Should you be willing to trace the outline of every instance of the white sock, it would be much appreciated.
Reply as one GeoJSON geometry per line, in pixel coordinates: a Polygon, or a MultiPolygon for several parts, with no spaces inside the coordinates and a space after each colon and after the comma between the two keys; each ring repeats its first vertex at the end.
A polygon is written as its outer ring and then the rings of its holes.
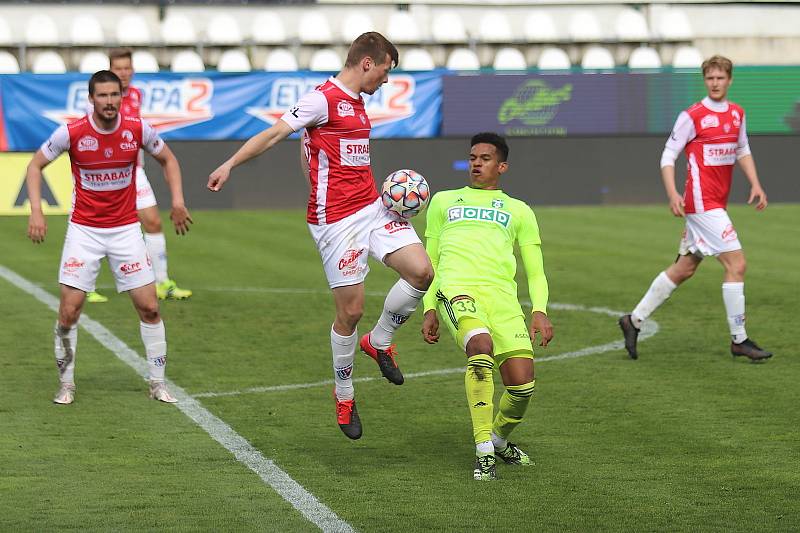
{"type": "Polygon", "coordinates": [[[331,346],[332,350],[335,388],[336,397],[340,400],[352,400],[354,397],[354,390],[352,380],[353,366],[357,337],[357,331],[354,331],[352,335],[346,337],[338,334],[331,328],[331,346]]]}
{"type": "Polygon", "coordinates": [[[734,343],[740,343],[747,339],[745,327],[745,307],[744,282],[724,282],[722,285],[722,294],[731,336],[734,343]]]}
{"type": "Polygon", "coordinates": [[[165,237],[163,233],[144,233],[144,239],[147,251],[152,261],[156,283],[162,283],[168,279],[166,243],[165,237]]]}
{"type": "Polygon", "coordinates": [[[492,441],[488,441],[482,442],[476,444],[476,455],[483,455],[489,453],[494,453],[494,447],[492,441]]]}
{"type": "Polygon", "coordinates": [[[653,281],[650,287],[644,296],[632,312],[631,317],[633,324],[636,328],[640,328],[643,322],[662,304],[668,299],[677,286],[667,275],[663,270],[653,281]]]}
{"type": "Polygon", "coordinates": [[[77,324],[70,327],[61,326],[57,321],[54,332],[55,342],[55,359],[60,375],[60,383],[74,383],[74,378],[75,356],[77,344],[77,324]]]}
{"type": "Polygon", "coordinates": [[[151,324],[140,322],[140,333],[145,349],[147,359],[149,374],[149,378],[151,382],[163,382],[165,379],[165,370],[167,358],[167,346],[165,332],[165,328],[162,320],[155,324],[151,324]]]}
{"type": "Polygon", "coordinates": [[[417,289],[401,278],[395,284],[388,293],[384,304],[384,308],[375,326],[370,333],[369,339],[372,346],[379,349],[387,349],[391,344],[394,333],[409,317],[417,307],[425,292],[417,289]]]}
{"type": "Polygon", "coordinates": [[[493,446],[495,450],[504,450],[507,446],[507,440],[499,436],[492,432],[491,435],[491,439],[493,446]]]}

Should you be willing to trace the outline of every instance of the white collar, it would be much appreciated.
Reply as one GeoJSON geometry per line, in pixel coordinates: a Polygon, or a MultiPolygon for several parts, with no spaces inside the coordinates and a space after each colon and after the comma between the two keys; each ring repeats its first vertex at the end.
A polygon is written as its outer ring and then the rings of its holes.
{"type": "Polygon", "coordinates": [[[109,130],[105,130],[97,126],[93,119],[93,114],[88,114],[89,123],[95,131],[101,134],[110,134],[115,132],[119,127],[121,123],[121,116],[119,113],[116,124],[113,128],[109,130]]]}
{"type": "Polygon", "coordinates": [[[341,81],[336,78],[332,76],[328,79],[349,96],[355,99],[359,99],[361,98],[360,94],[355,93],[345,86],[341,81]]]}
{"type": "Polygon", "coordinates": [[[720,101],[720,102],[712,100],[709,96],[705,96],[701,102],[704,106],[711,110],[715,112],[725,112],[728,110],[729,104],[727,100],[720,101]]]}

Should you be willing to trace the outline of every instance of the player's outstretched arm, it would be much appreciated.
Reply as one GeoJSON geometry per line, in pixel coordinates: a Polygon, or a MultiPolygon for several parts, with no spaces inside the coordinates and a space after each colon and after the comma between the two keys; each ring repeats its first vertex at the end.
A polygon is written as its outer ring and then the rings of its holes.
{"type": "Polygon", "coordinates": [[[186,234],[189,230],[189,226],[193,221],[185,205],[182,189],[182,179],[180,166],[174,154],[168,146],[164,145],[163,149],[153,157],[160,163],[171,194],[172,206],[170,217],[173,223],[177,234],[182,235],[186,234]]]}
{"type": "Polygon", "coordinates": [[[274,125],[252,137],[231,157],[210,174],[207,186],[209,190],[216,192],[220,190],[228,179],[233,168],[256,157],[272,147],[278,142],[291,135],[294,131],[285,121],[279,119],[274,125]]]}
{"type": "Polygon", "coordinates": [[[34,155],[27,168],[26,175],[26,183],[31,212],[29,222],[27,236],[35,243],[40,243],[44,241],[47,230],[46,220],[42,210],[41,201],[41,193],[42,171],[50,162],[44,155],[40,148],[34,155]]]}
{"type": "Polygon", "coordinates": [[[753,156],[749,154],[737,159],[751,186],[751,189],[747,204],[751,204],[757,200],[755,207],[760,211],[767,207],[768,203],[766,194],[761,185],[758,177],[753,156]]]}

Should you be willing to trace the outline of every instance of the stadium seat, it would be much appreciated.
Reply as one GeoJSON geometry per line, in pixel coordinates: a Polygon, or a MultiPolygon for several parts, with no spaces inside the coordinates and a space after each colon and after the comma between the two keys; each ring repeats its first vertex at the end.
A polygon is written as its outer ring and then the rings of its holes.
{"type": "Polygon", "coordinates": [[[672,61],[672,66],[675,68],[699,68],[704,60],[702,53],[697,48],[690,46],[680,46],[675,50],[672,61]]]}
{"type": "Polygon", "coordinates": [[[682,9],[675,7],[671,7],[661,12],[657,24],[659,36],[663,39],[668,40],[687,40],[693,38],[693,32],[687,15],[682,9]]]}
{"type": "Polygon", "coordinates": [[[99,51],[90,51],[83,55],[80,61],[78,70],[82,73],[94,73],[100,70],[105,70],[109,69],[109,59],[107,54],[99,51]]]}
{"type": "Polygon", "coordinates": [[[581,66],[584,69],[613,69],[615,66],[615,62],[612,54],[607,48],[599,46],[590,46],[585,52],[582,59],[581,66]]]}
{"type": "Polygon", "coordinates": [[[350,43],[363,33],[377,30],[372,19],[368,14],[356,11],[348,13],[343,20],[341,28],[341,35],[343,42],[350,43]]]}
{"type": "Polygon", "coordinates": [[[25,31],[25,41],[27,45],[39,46],[44,45],[54,45],[59,44],[59,36],[57,27],[53,19],[49,16],[45,14],[37,14],[28,19],[25,31]]]}
{"type": "Polygon", "coordinates": [[[542,51],[537,63],[537,68],[541,70],[556,70],[571,69],[571,62],[566,52],[560,48],[548,47],[542,51]]]}
{"type": "Polygon", "coordinates": [[[9,25],[5,18],[0,17],[0,46],[6,46],[13,45],[15,42],[9,25]]]}
{"type": "Polygon", "coordinates": [[[514,70],[512,71],[527,70],[527,63],[525,58],[521,51],[515,48],[507,47],[499,49],[494,57],[493,68],[497,70],[507,71],[514,70]]]}
{"type": "Polygon", "coordinates": [[[342,60],[338,53],[331,49],[327,48],[322,48],[324,49],[317,50],[312,54],[309,65],[309,70],[325,72],[337,72],[342,68],[343,64],[342,60]]]}
{"type": "Polygon", "coordinates": [[[48,50],[39,53],[34,60],[31,70],[33,73],[42,74],[60,74],[66,72],[66,67],[63,59],[57,52],[48,50]]]}
{"type": "Polygon", "coordinates": [[[446,63],[446,68],[456,71],[466,71],[479,70],[481,67],[480,62],[475,52],[466,48],[455,48],[450,54],[446,63]]]}
{"type": "Polygon", "coordinates": [[[205,68],[203,61],[199,54],[193,50],[183,50],[176,53],[173,57],[171,63],[171,72],[203,72],[205,68]]]}
{"type": "Polygon", "coordinates": [[[243,36],[238,23],[232,15],[228,14],[219,14],[214,16],[210,19],[206,28],[206,34],[207,42],[212,45],[237,45],[242,42],[243,36]]]}
{"type": "Polygon", "coordinates": [[[651,38],[646,19],[642,13],[631,8],[624,8],[617,16],[615,22],[615,32],[616,38],[620,41],[647,41],[651,38]]]}
{"type": "Polygon", "coordinates": [[[478,40],[483,43],[497,44],[498,43],[512,43],[514,39],[511,26],[508,19],[505,14],[499,11],[487,11],[480,19],[478,30],[478,40]]]}
{"type": "Polygon", "coordinates": [[[462,20],[458,13],[453,11],[441,11],[434,14],[432,26],[432,37],[435,42],[448,44],[467,43],[468,36],[462,20]]]}
{"type": "Polygon", "coordinates": [[[278,48],[269,53],[265,61],[264,70],[273,72],[294,71],[298,70],[298,64],[294,55],[291,51],[282,48],[278,48]]]}
{"type": "Polygon", "coordinates": [[[420,25],[411,14],[405,11],[393,11],[388,19],[386,29],[386,37],[392,42],[398,44],[418,44],[422,39],[422,33],[420,30],[420,25]]]}
{"type": "Polygon", "coordinates": [[[257,44],[284,44],[287,38],[285,27],[283,21],[279,15],[273,11],[259,11],[253,20],[251,32],[253,42],[257,44]]]}
{"type": "Polygon", "coordinates": [[[122,16],[119,20],[116,26],[116,36],[117,42],[121,45],[146,45],[152,43],[150,27],[144,17],[136,13],[129,13],[122,16]]]}
{"type": "Polygon", "coordinates": [[[334,41],[328,19],[321,11],[315,10],[311,10],[304,13],[300,18],[298,25],[298,37],[301,43],[306,44],[330,44],[334,41]]]}
{"type": "Polygon", "coordinates": [[[132,59],[134,70],[141,73],[156,73],[160,70],[158,62],[154,55],[147,51],[141,50],[133,51],[132,59]]]}
{"type": "Polygon", "coordinates": [[[71,43],[77,45],[104,45],[105,39],[101,25],[97,18],[89,14],[79,14],[72,21],[70,33],[71,39],[71,43]]]}
{"type": "Polygon", "coordinates": [[[580,10],[575,12],[569,20],[568,31],[570,38],[575,41],[582,42],[595,42],[603,39],[603,35],[600,24],[595,14],[588,10],[580,10]]]}
{"type": "Polygon", "coordinates": [[[425,48],[412,48],[405,51],[400,55],[401,69],[408,71],[427,71],[435,69],[435,63],[430,53],[425,48]]]}
{"type": "Polygon", "coordinates": [[[247,72],[251,71],[251,64],[249,59],[244,51],[239,49],[231,49],[223,52],[221,55],[217,64],[217,70],[220,72],[247,72]]]}
{"type": "Polygon", "coordinates": [[[554,42],[559,40],[559,34],[554,21],[550,14],[546,11],[532,10],[525,19],[524,24],[524,37],[527,42],[554,42]]]}
{"type": "Polygon", "coordinates": [[[15,56],[10,53],[6,51],[2,50],[0,53],[0,74],[15,74],[20,72],[19,64],[15,56]]]}
{"type": "Polygon", "coordinates": [[[633,50],[628,61],[628,67],[631,69],[653,69],[660,68],[662,64],[659,54],[654,48],[642,46],[633,50]]]}
{"type": "Polygon", "coordinates": [[[168,45],[174,45],[189,44],[194,45],[197,41],[195,28],[191,20],[186,16],[178,13],[168,14],[161,24],[161,37],[164,43],[168,45]]]}

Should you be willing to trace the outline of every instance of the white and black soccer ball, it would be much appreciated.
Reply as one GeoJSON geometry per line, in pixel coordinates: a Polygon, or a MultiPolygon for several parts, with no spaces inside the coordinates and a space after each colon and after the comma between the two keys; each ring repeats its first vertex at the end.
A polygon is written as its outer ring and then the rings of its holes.
{"type": "Polygon", "coordinates": [[[431,196],[429,185],[423,176],[414,170],[402,169],[391,173],[383,182],[381,193],[381,198],[384,206],[389,210],[406,219],[411,218],[424,210],[431,196]]]}

